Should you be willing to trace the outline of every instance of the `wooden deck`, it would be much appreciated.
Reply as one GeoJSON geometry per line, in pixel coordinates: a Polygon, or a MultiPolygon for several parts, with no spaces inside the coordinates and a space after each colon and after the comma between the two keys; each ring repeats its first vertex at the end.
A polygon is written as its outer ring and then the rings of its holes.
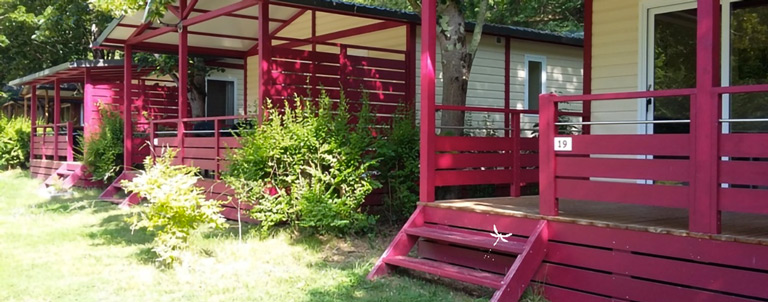
{"type": "Polygon", "coordinates": [[[768,216],[753,214],[746,214],[723,212],[722,217],[722,234],[716,235],[697,233],[688,231],[688,214],[686,210],[669,208],[637,205],[568,200],[560,200],[560,216],[545,216],[539,214],[539,203],[538,196],[513,197],[473,199],[448,200],[431,203],[419,203],[425,206],[474,212],[545,220],[612,228],[640,231],[715,240],[732,241],[754,244],[768,245],[768,216]]]}

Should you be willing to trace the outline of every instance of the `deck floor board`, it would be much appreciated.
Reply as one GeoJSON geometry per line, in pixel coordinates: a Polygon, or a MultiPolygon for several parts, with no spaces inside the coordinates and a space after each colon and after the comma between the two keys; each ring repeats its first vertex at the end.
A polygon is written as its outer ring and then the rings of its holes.
{"type": "Polygon", "coordinates": [[[763,215],[723,212],[722,217],[722,234],[717,235],[688,232],[688,215],[687,210],[681,209],[625,204],[570,200],[560,200],[560,215],[555,217],[538,215],[538,196],[525,196],[515,198],[509,197],[495,198],[448,200],[421,204],[426,206],[455,209],[483,213],[513,216],[616,228],[703,238],[768,245],[768,216],[763,215]]]}

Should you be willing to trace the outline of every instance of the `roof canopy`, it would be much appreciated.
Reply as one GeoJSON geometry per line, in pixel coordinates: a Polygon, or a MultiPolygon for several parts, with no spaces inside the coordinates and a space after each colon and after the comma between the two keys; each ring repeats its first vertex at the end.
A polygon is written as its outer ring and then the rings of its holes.
{"type": "MultiPolygon", "coordinates": [[[[92,76],[100,80],[122,80],[123,74],[123,60],[78,60],[71,62],[65,63],[13,80],[8,83],[12,86],[31,85],[38,85],[52,82],[57,79],[60,83],[76,83],[83,82],[86,69],[88,69],[92,76]]],[[[134,74],[141,76],[145,76],[151,72],[149,68],[140,69],[138,66],[134,66],[134,74]]]]}
{"type": "MultiPolygon", "coordinates": [[[[178,51],[178,39],[177,25],[182,24],[188,27],[188,51],[193,54],[236,58],[242,58],[256,53],[258,43],[259,19],[258,6],[261,0],[189,0],[189,6],[184,11],[177,5],[169,6],[169,10],[161,20],[151,23],[143,23],[143,11],[115,19],[94,44],[94,47],[121,49],[126,45],[131,45],[133,50],[174,53],[178,51]]],[[[312,39],[311,17],[313,10],[316,18],[315,41],[344,43],[343,39],[362,33],[377,31],[392,31],[384,34],[404,34],[395,27],[410,23],[418,23],[420,19],[416,14],[375,7],[325,0],[282,0],[269,2],[269,31],[272,35],[273,45],[282,47],[299,48],[305,45],[295,41],[312,39]]],[[[487,25],[486,32],[497,35],[523,39],[577,46],[581,46],[583,40],[579,37],[515,27],[487,25]]],[[[369,41],[371,47],[394,49],[395,45],[386,45],[387,39],[369,41]]]]}

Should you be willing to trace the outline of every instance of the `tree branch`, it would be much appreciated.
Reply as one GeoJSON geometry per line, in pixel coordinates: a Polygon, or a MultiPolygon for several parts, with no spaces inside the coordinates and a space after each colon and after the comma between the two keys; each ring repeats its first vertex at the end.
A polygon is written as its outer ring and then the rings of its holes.
{"type": "MultiPolygon", "coordinates": [[[[472,58],[474,58],[479,47],[480,40],[481,40],[486,18],[489,0],[480,0],[477,16],[476,25],[474,29],[473,36],[469,46],[468,51],[472,58]]],[[[472,62],[473,60],[469,60],[472,62]]]]}

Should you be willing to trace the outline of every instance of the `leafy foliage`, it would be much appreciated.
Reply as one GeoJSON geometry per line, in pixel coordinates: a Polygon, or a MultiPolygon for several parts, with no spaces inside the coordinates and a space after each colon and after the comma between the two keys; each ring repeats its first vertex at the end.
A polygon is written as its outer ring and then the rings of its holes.
{"type": "Polygon", "coordinates": [[[176,150],[168,149],[154,163],[150,156],[145,161],[145,167],[149,167],[131,181],[123,181],[122,185],[127,192],[135,192],[149,202],[138,206],[138,210],[128,219],[132,230],[145,228],[156,233],[153,243],[153,250],[158,256],[157,261],[166,265],[174,265],[183,260],[183,251],[188,247],[190,237],[194,232],[198,232],[212,228],[223,228],[225,224],[224,220],[220,213],[221,209],[218,201],[206,199],[202,188],[195,186],[199,178],[196,174],[200,171],[195,167],[172,165],[176,150]]]}
{"type": "Polygon", "coordinates": [[[90,45],[112,18],[107,14],[92,10],[86,0],[2,0],[0,4],[0,49],[0,65],[4,67],[0,71],[0,81],[5,82],[51,66],[78,59],[104,59],[108,56],[113,56],[114,52],[89,48],[90,45]]]}
{"type": "Polygon", "coordinates": [[[20,117],[8,118],[3,115],[0,119],[0,167],[7,168],[13,168],[22,166],[26,164],[29,158],[29,146],[30,139],[31,123],[29,119],[24,117],[20,117]]]}
{"type": "Polygon", "coordinates": [[[367,102],[363,102],[362,110],[354,116],[348,113],[347,101],[343,98],[335,104],[324,93],[316,103],[296,98],[296,109],[287,103],[284,110],[268,108],[268,118],[259,129],[243,133],[241,142],[242,148],[231,152],[229,170],[225,176],[226,183],[238,190],[240,200],[258,200],[252,211],[252,215],[261,222],[260,226],[264,231],[282,222],[314,232],[339,235],[366,231],[375,223],[375,217],[362,212],[360,208],[365,198],[372,190],[381,185],[371,175],[376,162],[369,151],[375,142],[371,132],[372,118],[367,102]],[[355,126],[350,124],[351,118],[357,118],[358,122],[355,126]]]}
{"type": "Polygon", "coordinates": [[[385,198],[383,215],[391,222],[397,223],[411,215],[419,199],[418,193],[419,169],[419,128],[414,126],[415,114],[409,107],[401,106],[394,119],[390,128],[382,128],[384,138],[376,141],[375,145],[377,164],[376,169],[379,173],[377,178],[387,190],[388,194],[385,198]]]}
{"type": "Polygon", "coordinates": [[[82,146],[80,161],[83,163],[91,175],[93,180],[99,180],[108,182],[114,179],[117,175],[121,168],[123,153],[123,121],[118,112],[110,111],[108,108],[102,107],[98,110],[101,117],[101,124],[97,131],[93,133],[83,142],[82,136],[78,138],[80,141],[78,145],[82,146]]]}

